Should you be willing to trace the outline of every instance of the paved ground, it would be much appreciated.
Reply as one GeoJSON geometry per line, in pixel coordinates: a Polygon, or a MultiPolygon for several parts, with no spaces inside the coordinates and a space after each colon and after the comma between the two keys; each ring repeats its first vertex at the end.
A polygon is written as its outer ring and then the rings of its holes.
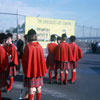
{"type": "MultiPolygon", "coordinates": [[[[56,84],[55,81],[55,79],[53,79],[53,84],[48,84],[49,80],[48,81],[48,76],[47,74],[45,78],[44,79],[44,87],[42,89],[42,100],[100,100],[100,55],[96,54],[84,54],[84,56],[82,60],[81,59],[79,63],[78,64],[76,80],[75,84],[71,84],[69,83],[65,85],[56,84]]],[[[17,76],[16,75],[15,81],[13,86],[13,90],[9,93],[3,93],[2,96],[3,100],[19,100],[20,92],[21,94],[21,89],[23,89],[22,94],[24,95],[25,92],[23,88],[23,84],[22,79],[23,81],[23,77],[22,73],[17,76]]],[[[70,74],[69,77],[70,79],[70,74]]]]}

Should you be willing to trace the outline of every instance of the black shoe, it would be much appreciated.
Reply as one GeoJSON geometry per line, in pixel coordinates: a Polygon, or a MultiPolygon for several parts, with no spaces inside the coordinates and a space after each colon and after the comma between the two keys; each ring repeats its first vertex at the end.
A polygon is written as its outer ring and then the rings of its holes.
{"type": "Polygon", "coordinates": [[[3,93],[7,93],[7,89],[6,88],[2,88],[1,90],[3,93]]]}
{"type": "Polygon", "coordinates": [[[75,84],[75,81],[71,82],[73,81],[69,80],[69,83],[74,84],[75,84]]]}
{"type": "Polygon", "coordinates": [[[7,89],[7,93],[11,92],[13,90],[11,89],[8,91],[7,89]]]}
{"type": "Polygon", "coordinates": [[[50,81],[49,84],[52,84],[52,81],[50,81]]]}
{"type": "Polygon", "coordinates": [[[68,83],[64,81],[63,80],[63,84],[66,85],[68,83]]]}
{"type": "Polygon", "coordinates": [[[3,88],[1,91],[5,93],[8,93],[12,91],[12,90],[11,88],[8,92],[7,88],[3,88]]]}
{"type": "Polygon", "coordinates": [[[63,82],[60,82],[60,85],[63,85],[63,82]]]}
{"type": "Polygon", "coordinates": [[[70,82],[72,80],[70,79],[67,81],[70,82]]]}
{"type": "Polygon", "coordinates": [[[55,76],[51,78],[53,79],[57,78],[55,77],[55,76]]]}
{"type": "Polygon", "coordinates": [[[58,81],[56,81],[56,84],[58,84],[58,81]]]}

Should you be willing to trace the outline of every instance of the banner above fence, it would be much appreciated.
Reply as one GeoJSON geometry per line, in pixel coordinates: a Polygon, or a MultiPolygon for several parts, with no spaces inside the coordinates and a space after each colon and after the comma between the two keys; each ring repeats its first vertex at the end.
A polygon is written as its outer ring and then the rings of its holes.
{"type": "Polygon", "coordinates": [[[28,30],[32,28],[35,29],[38,35],[38,39],[40,40],[45,39],[49,39],[51,34],[55,34],[59,36],[60,36],[64,33],[66,33],[69,38],[70,35],[74,35],[75,31],[75,21],[71,20],[60,20],[56,19],[44,18],[30,17],[26,17],[25,22],[25,34],[27,34],[28,30]]]}

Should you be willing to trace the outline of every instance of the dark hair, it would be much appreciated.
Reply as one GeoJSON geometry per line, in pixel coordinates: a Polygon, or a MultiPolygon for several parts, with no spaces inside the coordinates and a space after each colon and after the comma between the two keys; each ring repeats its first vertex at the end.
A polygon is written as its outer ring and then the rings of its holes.
{"type": "Polygon", "coordinates": [[[28,34],[25,34],[24,36],[25,40],[28,36],[28,34]]]}
{"type": "Polygon", "coordinates": [[[8,37],[13,38],[13,35],[11,33],[7,33],[7,37],[10,38],[8,37]]]}
{"type": "Polygon", "coordinates": [[[36,31],[33,29],[31,29],[28,31],[28,35],[36,35],[36,31]]]}
{"type": "Polygon", "coordinates": [[[34,29],[30,29],[28,32],[28,40],[29,42],[34,41],[38,40],[37,39],[36,32],[34,29]]]}
{"type": "Polygon", "coordinates": [[[55,35],[51,35],[50,40],[51,41],[55,41],[56,40],[56,36],[55,35]]]}
{"type": "Polygon", "coordinates": [[[66,40],[67,36],[66,34],[62,34],[62,40],[66,40]]]}
{"type": "Polygon", "coordinates": [[[76,37],[72,35],[71,37],[70,35],[70,41],[73,42],[76,40],[76,37]]]}
{"type": "Polygon", "coordinates": [[[57,38],[57,41],[62,39],[61,38],[59,35],[57,38]]]}
{"type": "Polygon", "coordinates": [[[24,44],[23,40],[19,39],[17,42],[17,49],[19,52],[23,50],[24,44]]]}
{"type": "Polygon", "coordinates": [[[25,40],[28,40],[28,34],[25,34],[24,37],[25,40]]]}
{"type": "Polygon", "coordinates": [[[4,33],[0,33],[0,44],[2,44],[5,39],[6,42],[7,38],[7,35],[4,33]]]}

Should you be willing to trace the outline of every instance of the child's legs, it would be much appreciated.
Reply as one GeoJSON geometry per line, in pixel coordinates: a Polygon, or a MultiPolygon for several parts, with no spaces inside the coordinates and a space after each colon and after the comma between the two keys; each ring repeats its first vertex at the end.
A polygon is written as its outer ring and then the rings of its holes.
{"type": "Polygon", "coordinates": [[[41,86],[37,88],[36,87],[37,93],[36,99],[37,98],[36,100],[41,100],[41,86]]]}

